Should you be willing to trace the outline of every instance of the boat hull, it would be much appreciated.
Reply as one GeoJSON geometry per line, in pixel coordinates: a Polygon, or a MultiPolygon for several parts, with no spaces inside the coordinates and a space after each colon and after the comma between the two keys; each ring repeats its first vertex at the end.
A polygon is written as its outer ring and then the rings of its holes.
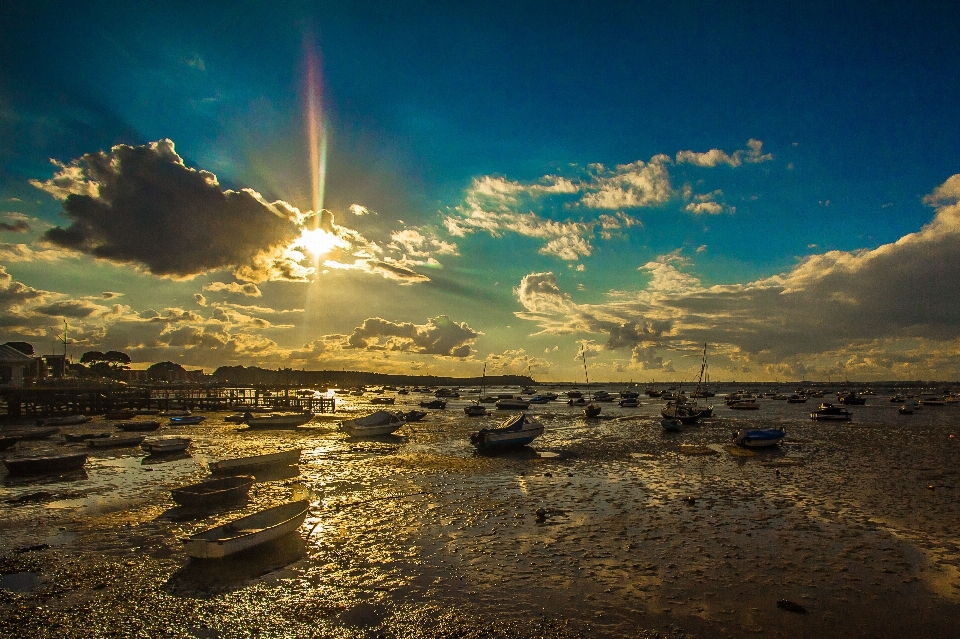
{"type": "Polygon", "coordinates": [[[516,416],[509,418],[500,428],[488,429],[484,428],[471,435],[471,443],[479,449],[484,450],[492,450],[524,446],[531,443],[544,432],[543,424],[521,413],[516,416]]]}
{"type": "Polygon", "coordinates": [[[144,441],[145,437],[141,435],[137,436],[92,438],[87,440],[88,447],[103,448],[113,448],[139,446],[144,441]]]}
{"type": "Polygon", "coordinates": [[[61,473],[77,470],[83,467],[87,460],[87,455],[83,453],[52,456],[16,458],[4,459],[3,462],[11,476],[22,476],[46,474],[61,473]]]}
{"type": "Polygon", "coordinates": [[[779,444],[785,436],[785,431],[778,429],[752,430],[742,429],[736,434],[735,443],[740,446],[753,448],[773,446],[779,444]]]}
{"type": "Polygon", "coordinates": [[[214,507],[221,504],[232,503],[246,498],[255,478],[251,474],[211,479],[187,486],[171,490],[172,499],[180,506],[194,508],[214,507]]]}
{"type": "Polygon", "coordinates": [[[289,429],[296,428],[305,424],[312,420],[314,416],[311,412],[306,414],[281,415],[273,415],[265,417],[261,417],[245,416],[244,420],[249,428],[266,430],[275,429],[289,429]]]}
{"type": "Polygon", "coordinates": [[[244,474],[248,471],[276,466],[294,465],[299,463],[301,452],[300,448],[275,453],[216,461],[209,464],[210,472],[217,474],[244,474]]]}
{"type": "Polygon", "coordinates": [[[185,451],[190,445],[192,441],[188,438],[172,438],[168,439],[162,439],[151,441],[146,441],[141,444],[141,449],[153,455],[170,454],[185,451]]]}
{"type": "Polygon", "coordinates": [[[194,535],[185,540],[184,547],[188,556],[200,559],[220,559],[280,538],[297,530],[302,524],[309,508],[309,500],[299,500],[261,511],[194,535]]]}

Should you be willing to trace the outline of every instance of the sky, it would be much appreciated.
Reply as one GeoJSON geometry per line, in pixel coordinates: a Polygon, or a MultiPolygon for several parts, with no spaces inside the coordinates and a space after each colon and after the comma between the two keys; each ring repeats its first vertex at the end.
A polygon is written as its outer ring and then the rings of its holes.
{"type": "Polygon", "coordinates": [[[221,365],[433,375],[526,374],[539,381],[583,381],[585,361],[592,381],[646,382],[696,380],[705,346],[711,380],[960,380],[960,38],[960,5],[954,2],[391,2],[41,2],[0,4],[0,341],[30,341],[38,354],[62,353],[65,326],[71,359],[89,350],[126,352],[138,369],[162,360],[211,371],[221,365]]]}

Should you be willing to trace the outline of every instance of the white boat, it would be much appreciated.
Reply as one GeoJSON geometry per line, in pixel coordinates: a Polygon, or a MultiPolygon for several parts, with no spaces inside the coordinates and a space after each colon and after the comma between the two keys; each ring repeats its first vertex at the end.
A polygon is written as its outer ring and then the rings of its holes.
{"type": "Polygon", "coordinates": [[[305,519],[310,504],[308,500],[299,500],[264,510],[196,534],[184,540],[184,546],[188,556],[201,559],[219,559],[282,537],[297,530],[305,519]]]}
{"type": "Polygon", "coordinates": [[[265,468],[275,466],[286,466],[299,464],[301,449],[297,448],[274,453],[229,459],[209,463],[210,472],[217,474],[245,474],[248,470],[265,468]]]}
{"type": "Polygon", "coordinates": [[[544,427],[539,421],[521,412],[502,423],[500,427],[492,429],[483,428],[479,431],[471,435],[471,443],[479,449],[493,449],[527,445],[543,433],[544,427]]]}
{"type": "Polygon", "coordinates": [[[191,438],[173,437],[171,438],[162,438],[144,441],[141,445],[141,449],[153,455],[168,454],[177,452],[181,452],[187,449],[191,443],[191,438]]]}
{"type": "Polygon", "coordinates": [[[314,413],[306,413],[279,413],[269,414],[261,417],[257,417],[248,412],[244,416],[244,421],[250,429],[278,429],[295,428],[304,425],[314,418],[314,413]]]}
{"type": "Polygon", "coordinates": [[[820,421],[850,421],[852,418],[852,412],[842,407],[838,407],[829,403],[823,402],[817,411],[810,413],[810,419],[820,421]]]}
{"type": "Polygon", "coordinates": [[[383,435],[392,433],[405,424],[405,421],[400,417],[398,413],[393,413],[383,410],[379,410],[372,414],[365,417],[345,420],[341,424],[341,429],[352,436],[359,437],[366,436],[383,435]]]}

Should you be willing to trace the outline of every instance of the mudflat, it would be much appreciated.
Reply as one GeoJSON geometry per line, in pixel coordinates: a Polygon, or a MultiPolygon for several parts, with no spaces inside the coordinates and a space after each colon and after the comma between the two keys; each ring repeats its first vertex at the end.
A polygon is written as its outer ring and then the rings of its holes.
{"type": "MultiPolygon", "coordinates": [[[[337,430],[337,421],[364,414],[360,407],[291,431],[244,432],[211,413],[205,424],[175,429],[193,440],[192,454],[152,460],[136,448],[92,452],[84,470],[67,476],[22,479],[0,477],[0,635],[20,637],[744,637],[957,637],[960,630],[960,441],[954,437],[960,409],[950,405],[905,419],[880,402],[860,408],[852,423],[810,422],[808,408],[769,403],[747,416],[719,408],[716,417],[675,434],[662,431],[655,404],[634,409],[604,408],[603,419],[587,420],[566,404],[547,404],[532,411],[547,429],[531,446],[493,457],[474,453],[468,434],[506,419],[508,412],[470,419],[454,404],[388,436],[353,440],[337,430]],[[236,557],[215,561],[188,560],[181,538],[257,510],[299,497],[311,499],[312,509],[298,533],[236,557]],[[168,490],[206,478],[210,460],[302,447],[301,464],[259,476],[248,501],[217,512],[191,512],[175,507],[168,490]],[[733,447],[731,432],[742,426],[786,425],[787,439],[769,451],[733,447]]],[[[75,446],[56,442],[23,442],[7,455],[75,446]]]]}

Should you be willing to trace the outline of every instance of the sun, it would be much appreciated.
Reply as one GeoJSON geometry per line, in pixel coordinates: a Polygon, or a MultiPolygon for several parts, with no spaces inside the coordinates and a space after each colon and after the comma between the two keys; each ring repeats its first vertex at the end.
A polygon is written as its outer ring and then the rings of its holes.
{"type": "Polygon", "coordinates": [[[341,238],[323,229],[304,229],[301,236],[294,245],[302,247],[315,256],[324,255],[337,248],[348,248],[349,244],[341,238]]]}

